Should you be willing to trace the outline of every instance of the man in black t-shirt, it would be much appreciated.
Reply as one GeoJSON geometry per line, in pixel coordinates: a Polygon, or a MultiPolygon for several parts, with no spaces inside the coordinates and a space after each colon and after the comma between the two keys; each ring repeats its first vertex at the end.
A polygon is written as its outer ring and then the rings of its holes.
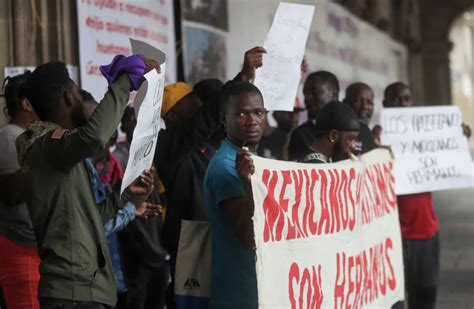
{"type": "Polygon", "coordinates": [[[338,99],[339,87],[339,83],[335,75],[326,71],[319,71],[309,74],[303,86],[304,101],[308,114],[308,121],[296,128],[291,135],[288,148],[288,160],[293,161],[300,159],[302,155],[308,151],[314,139],[314,126],[320,110],[323,106],[330,102],[338,99]]]}
{"type": "Polygon", "coordinates": [[[303,110],[300,105],[299,100],[296,100],[293,111],[273,111],[273,117],[277,123],[277,127],[270,127],[267,123],[267,128],[264,133],[260,142],[259,147],[257,152],[259,156],[279,160],[286,160],[285,148],[286,148],[290,133],[298,126],[299,116],[300,112],[303,110]]]}
{"type": "Polygon", "coordinates": [[[372,89],[366,84],[359,82],[349,85],[346,89],[345,98],[343,102],[349,105],[356,113],[360,121],[360,133],[358,139],[355,141],[353,150],[354,154],[359,155],[367,152],[375,148],[376,148],[373,135],[368,125],[372,116],[374,108],[374,94],[372,89]]]}

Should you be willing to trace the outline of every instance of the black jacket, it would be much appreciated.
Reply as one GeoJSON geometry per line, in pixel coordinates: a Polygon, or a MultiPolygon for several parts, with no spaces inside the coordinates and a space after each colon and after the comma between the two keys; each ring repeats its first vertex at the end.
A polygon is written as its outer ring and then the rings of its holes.
{"type": "Polygon", "coordinates": [[[295,129],[291,134],[288,149],[288,159],[291,161],[296,161],[301,158],[305,154],[311,151],[310,147],[314,141],[315,135],[315,125],[309,120],[295,129]]]}

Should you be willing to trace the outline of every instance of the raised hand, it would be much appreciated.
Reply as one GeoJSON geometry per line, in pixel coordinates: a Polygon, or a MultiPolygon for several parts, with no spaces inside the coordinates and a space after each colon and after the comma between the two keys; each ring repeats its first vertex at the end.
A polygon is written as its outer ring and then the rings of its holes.
{"type": "Polygon", "coordinates": [[[251,177],[255,172],[255,168],[253,160],[250,155],[252,155],[250,151],[246,149],[241,149],[237,155],[236,157],[236,161],[235,166],[237,171],[244,181],[249,182],[250,182],[251,177]]]}
{"type": "Polygon", "coordinates": [[[263,65],[263,55],[267,51],[262,47],[254,47],[246,52],[244,56],[244,61],[243,68],[241,72],[241,81],[248,81],[254,79],[256,69],[263,65]]]}
{"type": "Polygon", "coordinates": [[[146,66],[145,71],[145,73],[147,73],[153,69],[156,69],[158,74],[161,73],[161,70],[159,65],[155,60],[149,59],[143,56],[141,56],[146,66]]]}
{"type": "Polygon", "coordinates": [[[306,55],[304,55],[300,68],[301,74],[302,79],[303,77],[308,71],[309,66],[306,55]]]}
{"type": "Polygon", "coordinates": [[[131,202],[137,207],[144,203],[147,198],[154,188],[153,183],[153,174],[149,170],[145,170],[128,188],[131,194],[132,192],[131,202]]]}
{"type": "Polygon", "coordinates": [[[469,125],[464,123],[462,124],[463,134],[469,139],[471,137],[472,133],[472,131],[469,125]]]}

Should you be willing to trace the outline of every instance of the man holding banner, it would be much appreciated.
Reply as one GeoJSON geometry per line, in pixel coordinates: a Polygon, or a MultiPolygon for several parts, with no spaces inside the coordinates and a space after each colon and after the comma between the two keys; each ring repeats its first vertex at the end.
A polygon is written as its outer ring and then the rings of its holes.
{"type": "Polygon", "coordinates": [[[257,149],[264,130],[266,113],[263,104],[263,98],[258,88],[247,82],[231,82],[224,87],[223,109],[227,138],[224,140],[209,164],[204,181],[204,193],[208,210],[212,241],[212,273],[210,299],[210,306],[214,308],[258,308],[257,285],[255,262],[254,239],[252,218],[254,208],[249,176],[253,173],[252,166],[251,152],[255,153],[257,149]]]}
{"type": "MultiPolygon", "coordinates": [[[[432,192],[422,192],[420,193],[397,195],[397,199],[403,244],[406,288],[409,309],[428,308],[435,308],[437,293],[437,288],[440,266],[440,253],[439,224],[433,208],[432,192]]],[[[387,108],[413,107],[413,102],[410,88],[403,83],[399,82],[390,85],[385,89],[383,106],[387,108]]],[[[387,122],[386,126],[390,124],[390,128],[382,126],[382,138],[388,134],[395,135],[398,130],[394,127],[407,129],[409,125],[401,120],[401,113],[396,117],[386,119],[395,119],[399,121],[387,122]]],[[[399,188],[405,182],[405,178],[397,178],[399,188]]],[[[468,138],[470,129],[463,125],[464,133],[468,138]]],[[[403,308],[402,303],[397,303],[393,308],[403,308]]],[[[408,133],[401,135],[408,145],[407,137],[408,133]]],[[[403,166],[399,156],[398,166],[403,166]]],[[[405,149],[397,155],[403,156],[405,149]]],[[[394,151],[400,151],[397,146],[394,151]]],[[[415,155],[411,160],[416,160],[415,155]]]]}

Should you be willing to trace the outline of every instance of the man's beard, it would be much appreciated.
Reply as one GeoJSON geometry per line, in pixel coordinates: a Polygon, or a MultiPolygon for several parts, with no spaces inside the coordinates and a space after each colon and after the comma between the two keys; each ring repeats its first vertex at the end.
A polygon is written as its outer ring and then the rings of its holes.
{"type": "MultiPolygon", "coordinates": [[[[308,114],[308,118],[312,120],[316,120],[317,117],[319,113],[320,108],[317,108],[316,111],[311,111],[310,113],[310,109],[307,108],[308,114]]],[[[313,99],[305,99],[304,102],[305,102],[305,106],[310,106],[314,104],[312,100],[313,99]]]]}
{"type": "Polygon", "coordinates": [[[342,161],[348,159],[348,153],[343,150],[341,139],[339,138],[336,142],[333,149],[333,153],[332,158],[334,163],[335,162],[342,161]]]}
{"type": "Polygon", "coordinates": [[[75,125],[75,127],[80,127],[86,124],[87,120],[84,114],[84,108],[82,104],[76,104],[71,116],[73,121],[75,125]]]}

